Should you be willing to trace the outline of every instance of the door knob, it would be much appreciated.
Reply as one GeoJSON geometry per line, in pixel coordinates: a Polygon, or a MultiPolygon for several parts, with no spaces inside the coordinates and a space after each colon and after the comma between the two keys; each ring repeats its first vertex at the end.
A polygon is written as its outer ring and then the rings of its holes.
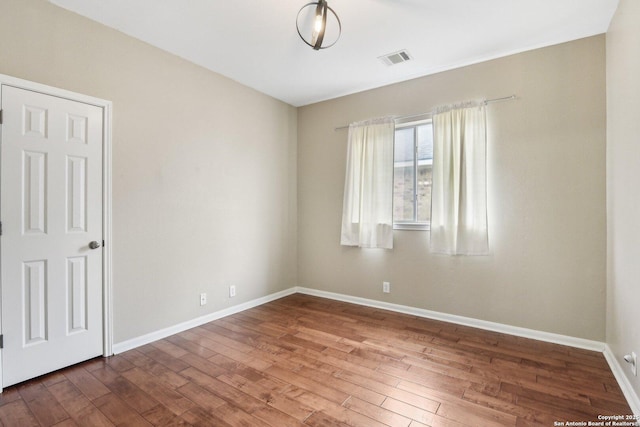
{"type": "Polygon", "coordinates": [[[101,247],[101,244],[99,242],[95,241],[91,241],[89,244],[89,248],[92,249],[96,249],[101,247]]]}

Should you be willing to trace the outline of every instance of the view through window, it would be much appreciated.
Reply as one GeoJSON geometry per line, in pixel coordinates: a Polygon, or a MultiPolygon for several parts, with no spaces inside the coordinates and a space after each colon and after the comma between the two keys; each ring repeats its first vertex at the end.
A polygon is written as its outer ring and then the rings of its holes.
{"type": "Polygon", "coordinates": [[[396,125],[394,149],[394,200],[393,219],[395,228],[406,228],[427,229],[429,224],[431,209],[431,196],[433,149],[433,137],[432,124],[430,120],[396,125]]]}

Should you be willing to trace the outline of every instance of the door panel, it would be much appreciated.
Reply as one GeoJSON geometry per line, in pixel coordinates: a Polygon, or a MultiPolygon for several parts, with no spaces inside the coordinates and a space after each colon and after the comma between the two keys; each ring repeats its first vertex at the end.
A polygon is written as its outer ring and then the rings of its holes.
{"type": "Polygon", "coordinates": [[[45,189],[46,171],[46,153],[32,152],[24,150],[23,155],[24,162],[23,169],[24,173],[22,182],[23,206],[24,219],[23,226],[25,234],[42,234],[46,233],[46,223],[45,219],[46,207],[45,189]]]}
{"type": "Polygon", "coordinates": [[[45,341],[47,340],[46,295],[47,287],[46,260],[39,260],[23,263],[24,267],[22,288],[24,297],[22,310],[24,314],[25,345],[30,345],[45,341]]]}
{"type": "Polygon", "coordinates": [[[4,338],[2,381],[4,387],[103,354],[102,248],[89,249],[90,241],[102,242],[102,175],[103,111],[100,107],[14,87],[3,85],[1,89],[3,116],[0,162],[0,215],[4,232],[0,240],[0,263],[2,294],[2,326],[4,338]]]}

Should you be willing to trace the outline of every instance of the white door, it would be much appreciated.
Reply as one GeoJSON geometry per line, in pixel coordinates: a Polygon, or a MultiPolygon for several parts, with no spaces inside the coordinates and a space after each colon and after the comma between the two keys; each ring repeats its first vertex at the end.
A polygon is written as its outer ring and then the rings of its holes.
{"type": "Polygon", "coordinates": [[[2,353],[2,386],[8,386],[99,355],[103,354],[102,227],[102,171],[103,111],[100,107],[2,84],[0,89],[3,118],[0,153],[0,220],[3,226],[0,241],[0,268],[4,346],[2,353]]]}

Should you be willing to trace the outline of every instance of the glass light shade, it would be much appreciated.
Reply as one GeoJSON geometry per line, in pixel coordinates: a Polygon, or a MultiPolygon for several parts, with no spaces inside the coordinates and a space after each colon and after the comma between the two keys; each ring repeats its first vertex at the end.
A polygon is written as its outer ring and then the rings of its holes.
{"type": "Polygon", "coordinates": [[[325,49],[334,45],[340,37],[341,33],[341,23],[337,15],[333,9],[328,6],[326,0],[321,0],[317,2],[307,3],[299,10],[296,21],[296,25],[299,36],[304,42],[315,50],[325,49]]]}

